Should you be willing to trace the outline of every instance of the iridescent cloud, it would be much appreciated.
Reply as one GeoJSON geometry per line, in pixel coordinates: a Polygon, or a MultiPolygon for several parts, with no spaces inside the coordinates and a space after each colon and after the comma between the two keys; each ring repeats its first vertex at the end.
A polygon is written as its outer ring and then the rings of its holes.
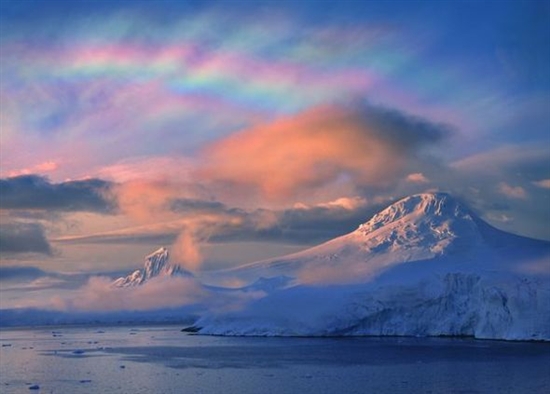
{"type": "Polygon", "coordinates": [[[456,98],[442,100],[430,109],[409,92],[424,92],[440,100],[442,92],[453,90],[460,96],[464,79],[442,68],[428,67],[418,62],[423,47],[413,40],[403,37],[402,31],[394,26],[379,24],[342,26],[320,25],[300,26],[299,21],[282,17],[242,20],[213,11],[206,11],[161,24],[140,13],[114,13],[105,17],[80,18],[64,26],[38,25],[35,30],[8,34],[2,40],[3,63],[1,88],[3,101],[2,117],[3,143],[13,147],[2,154],[2,171],[14,172],[52,160],[63,163],[54,177],[75,177],[88,175],[84,169],[138,156],[189,152],[210,140],[248,126],[297,113],[317,105],[338,103],[352,98],[373,96],[376,101],[395,101],[398,105],[415,103],[420,114],[461,121],[448,104],[456,98]],[[83,154],[78,159],[71,154],[76,148],[83,154]],[[30,151],[36,153],[31,160],[25,153],[30,151]],[[46,42],[40,35],[51,37],[46,42]]]}

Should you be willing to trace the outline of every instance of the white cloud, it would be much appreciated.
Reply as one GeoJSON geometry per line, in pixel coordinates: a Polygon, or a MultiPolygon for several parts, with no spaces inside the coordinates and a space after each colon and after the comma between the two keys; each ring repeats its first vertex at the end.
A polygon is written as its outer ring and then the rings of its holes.
{"type": "Polygon", "coordinates": [[[420,173],[410,173],[406,178],[407,181],[413,183],[429,183],[430,181],[424,174],[420,173]]]}
{"type": "Polygon", "coordinates": [[[353,197],[343,197],[327,202],[315,204],[295,203],[293,207],[295,209],[308,209],[323,208],[330,209],[332,208],[337,209],[339,208],[349,210],[355,210],[365,206],[369,203],[365,198],[357,196],[353,197]]]}
{"type": "Polygon", "coordinates": [[[199,303],[207,294],[200,284],[192,278],[156,278],[152,279],[141,286],[125,288],[113,287],[111,278],[103,277],[92,277],[71,299],[58,297],[52,301],[57,309],[66,310],[89,311],[149,310],[171,307],[176,307],[199,303]]]}
{"type": "Polygon", "coordinates": [[[486,216],[487,219],[493,221],[504,223],[508,223],[513,221],[513,218],[508,215],[501,213],[499,213],[489,212],[486,216]]]}

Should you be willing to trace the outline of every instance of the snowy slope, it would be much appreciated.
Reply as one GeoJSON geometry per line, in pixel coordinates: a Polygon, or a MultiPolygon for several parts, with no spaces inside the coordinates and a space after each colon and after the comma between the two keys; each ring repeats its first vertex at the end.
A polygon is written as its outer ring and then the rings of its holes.
{"type": "Polygon", "coordinates": [[[190,277],[193,275],[178,265],[169,264],[169,251],[163,247],[145,257],[145,261],[144,268],[137,270],[125,277],[120,277],[113,282],[113,285],[117,287],[129,287],[141,285],[152,278],[159,277],[172,277],[176,276],[183,277],[190,277]]]}
{"type": "Polygon", "coordinates": [[[405,198],[376,215],[353,232],[308,250],[279,259],[260,262],[219,273],[220,276],[231,276],[253,283],[259,278],[286,278],[278,289],[267,296],[249,303],[242,310],[206,315],[196,323],[202,333],[233,335],[465,335],[483,338],[508,339],[550,339],[550,244],[505,233],[488,225],[462,204],[446,193],[426,193],[405,198]]]}

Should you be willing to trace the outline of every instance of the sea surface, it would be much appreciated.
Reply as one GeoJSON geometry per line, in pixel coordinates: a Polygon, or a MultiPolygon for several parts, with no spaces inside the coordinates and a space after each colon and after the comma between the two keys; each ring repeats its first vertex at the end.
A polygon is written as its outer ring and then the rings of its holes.
{"type": "Polygon", "coordinates": [[[141,326],[137,327],[68,327],[0,330],[0,393],[202,393],[206,394],[231,393],[245,394],[250,393],[339,393],[550,393],[550,344],[437,338],[260,338],[199,336],[181,332],[181,326],[141,326]]]}

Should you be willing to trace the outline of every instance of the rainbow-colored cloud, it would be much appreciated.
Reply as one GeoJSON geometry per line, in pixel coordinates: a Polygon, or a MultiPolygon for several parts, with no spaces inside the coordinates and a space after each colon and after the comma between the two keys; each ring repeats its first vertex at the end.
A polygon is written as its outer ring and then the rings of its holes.
{"type": "Polygon", "coordinates": [[[61,176],[83,176],[88,168],[135,156],[188,152],[207,141],[240,129],[281,116],[292,115],[317,105],[339,103],[359,98],[400,105],[412,104],[417,113],[440,115],[440,120],[459,119],[441,92],[459,91],[463,81],[446,70],[420,63],[419,57],[425,48],[403,36],[401,28],[380,24],[342,26],[334,25],[300,25],[299,21],[290,17],[282,17],[241,20],[212,10],[196,14],[187,14],[163,24],[141,13],[114,13],[104,17],[81,18],[67,23],[63,28],[46,24],[8,34],[2,39],[3,77],[1,82],[3,143],[15,147],[1,159],[3,172],[11,172],[51,160],[72,165],[71,172],[59,166],[61,176]],[[410,95],[416,90],[422,94],[444,99],[428,111],[420,99],[410,95]],[[91,153],[79,165],[71,155],[75,148],[91,153]],[[32,151],[36,154],[35,163],[22,164],[21,151],[32,151]],[[120,145],[125,146],[125,153],[120,157],[120,145]],[[157,143],[159,138],[167,144],[157,143]]]}

